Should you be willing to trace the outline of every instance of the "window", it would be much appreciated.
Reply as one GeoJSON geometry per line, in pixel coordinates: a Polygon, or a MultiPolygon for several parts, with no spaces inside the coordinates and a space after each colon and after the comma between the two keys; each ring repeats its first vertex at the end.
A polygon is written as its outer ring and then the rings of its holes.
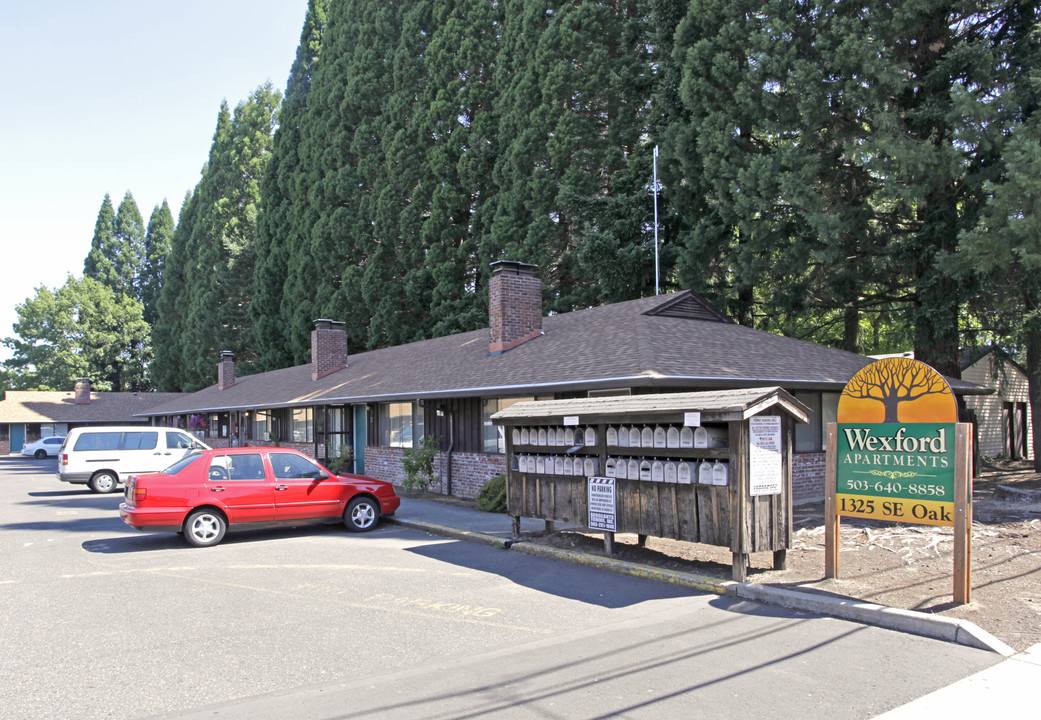
{"type": "Polygon", "coordinates": [[[421,407],[414,408],[413,403],[380,403],[378,408],[379,444],[383,446],[410,448],[423,439],[423,412],[421,407]]]}
{"type": "Polygon", "coordinates": [[[82,433],[77,440],[74,447],[74,451],[91,451],[118,450],[122,436],[121,432],[94,432],[94,433],[82,433]]]}
{"type": "Polygon", "coordinates": [[[195,447],[195,442],[191,437],[180,432],[167,432],[167,449],[186,449],[195,447]]]}
{"type": "Polygon", "coordinates": [[[269,457],[273,470],[275,479],[319,479],[324,473],[317,465],[298,455],[290,453],[271,453],[269,457]]]}
{"type": "Polygon", "coordinates": [[[207,418],[207,425],[205,431],[206,437],[216,438],[217,437],[229,437],[229,413],[210,413],[207,418]]]}
{"type": "Polygon", "coordinates": [[[166,468],[162,472],[168,475],[176,475],[201,457],[199,454],[191,454],[166,468]]]}
{"type": "Polygon", "coordinates": [[[158,433],[154,431],[147,432],[128,432],[124,434],[122,448],[128,450],[140,450],[156,449],[158,433]]]}
{"type": "Polygon", "coordinates": [[[483,447],[483,452],[491,454],[505,454],[505,435],[503,426],[495,426],[490,417],[497,412],[507,408],[518,402],[535,400],[531,395],[526,397],[500,398],[485,398],[482,403],[483,447]]]}
{"type": "Polygon", "coordinates": [[[260,454],[250,453],[248,454],[225,455],[215,456],[212,460],[208,475],[210,481],[235,480],[265,480],[265,472],[262,458],[260,454]]]}
{"type": "Polygon", "coordinates": [[[631,395],[631,389],[627,388],[619,388],[615,389],[588,390],[587,396],[591,398],[603,397],[626,396],[631,395]]]}
{"type": "Polygon", "coordinates": [[[841,393],[822,393],[821,422],[823,441],[820,449],[825,449],[826,437],[826,428],[829,423],[837,422],[837,409],[841,393]]]}
{"type": "Polygon", "coordinates": [[[810,409],[809,422],[805,424],[799,423],[795,424],[794,448],[796,452],[819,452],[821,444],[820,410],[821,394],[814,392],[794,392],[794,397],[810,409]]]}
{"type": "MultiPolygon", "coordinates": [[[[320,446],[324,443],[325,460],[340,458],[353,450],[350,417],[347,407],[341,406],[329,406],[318,410],[315,415],[315,437],[320,446]]],[[[340,468],[344,472],[353,471],[353,465],[340,468]]]]}
{"type": "Polygon", "coordinates": [[[301,443],[310,442],[314,442],[314,432],[313,411],[311,407],[305,408],[294,408],[290,411],[289,430],[290,428],[289,437],[292,442],[301,443]]]}
{"type": "Polygon", "coordinates": [[[40,423],[40,437],[57,436],[63,436],[67,435],[68,431],[67,423],[40,423]]]}
{"type": "Polygon", "coordinates": [[[268,441],[272,439],[274,430],[274,419],[270,411],[258,410],[255,417],[253,438],[263,441],[268,441]]]}
{"type": "Polygon", "coordinates": [[[827,429],[828,422],[836,422],[839,393],[828,393],[798,392],[793,395],[810,408],[810,418],[808,424],[795,424],[795,452],[820,452],[826,449],[827,429]]]}

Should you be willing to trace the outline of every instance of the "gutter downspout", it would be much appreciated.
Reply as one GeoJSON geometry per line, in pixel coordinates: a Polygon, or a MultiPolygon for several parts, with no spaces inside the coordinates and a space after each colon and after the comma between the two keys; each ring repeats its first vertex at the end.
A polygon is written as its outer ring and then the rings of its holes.
{"type": "Polygon", "coordinates": [[[447,477],[447,495],[452,497],[452,456],[454,445],[454,425],[453,421],[454,417],[452,411],[446,411],[449,422],[449,445],[446,452],[447,468],[446,479],[447,477]]]}

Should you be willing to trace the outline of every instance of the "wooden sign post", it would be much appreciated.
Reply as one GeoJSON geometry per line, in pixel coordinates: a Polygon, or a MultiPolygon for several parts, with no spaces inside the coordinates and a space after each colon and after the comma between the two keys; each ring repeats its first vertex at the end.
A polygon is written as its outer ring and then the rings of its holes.
{"type": "Polygon", "coordinates": [[[907,358],[888,358],[868,365],[853,377],[840,398],[837,422],[828,425],[825,515],[825,577],[839,578],[840,516],[953,527],[955,536],[953,602],[964,605],[971,600],[971,425],[956,422],[957,410],[949,385],[931,367],[907,358]]]}

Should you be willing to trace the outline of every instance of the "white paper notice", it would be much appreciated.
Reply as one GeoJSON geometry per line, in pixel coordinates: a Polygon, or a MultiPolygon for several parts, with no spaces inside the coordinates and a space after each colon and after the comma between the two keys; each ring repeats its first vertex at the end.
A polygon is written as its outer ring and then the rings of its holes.
{"type": "Polygon", "coordinates": [[[750,445],[749,487],[751,496],[779,494],[782,489],[782,463],[781,418],[777,416],[757,416],[749,419],[750,445]]]}

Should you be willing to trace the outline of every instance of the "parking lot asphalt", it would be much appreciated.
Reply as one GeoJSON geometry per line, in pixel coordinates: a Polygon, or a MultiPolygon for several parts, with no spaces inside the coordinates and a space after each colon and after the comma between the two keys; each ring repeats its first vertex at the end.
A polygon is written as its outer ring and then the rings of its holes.
{"type": "MultiPolygon", "coordinates": [[[[85,572],[79,563],[69,569],[41,563],[24,576],[12,575],[6,593],[26,592],[26,606],[36,590],[35,580],[91,587],[92,593],[65,590],[53,601],[61,608],[62,597],[105,597],[107,582],[124,576],[137,578],[125,588],[142,596],[133,601],[120,600],[120,608],[134,608],[134,623],[150,637],[163,634],[162,619],[138,610],[172,603],[183,608],[193,622],[212,623],[215,608],[249,608],[248,619],[261,610],[237,597],[214,606],[200,605],[191,595],[199,587],[223,588],[234,595],[243,595],[253,585],[233,582],[222,575],[205,575],[175,536],[130,534],[118,525],[115,533],[108,508],[119,499],[54,484],[48,469],[54,463],[28,460],[3,467],[18,484],[28,480],[30,490],[11,505],[8,537],[26,558],[57,563],[62,547],[86,552],[92,561],[85,572]],[[170,588],[183,595],[182,602],[169,596],[170,588]],[[160,602],[152,586],[165,588],[160,602]]],[[[544,556],[563,561],[728,597],[754,600],[807,613],[827,615],[952,642],[1008,656],[1010,652],[967,623],[958,623],[952,636],[948,625],[922,613],[894,613],[892,609],[849,601],[847,610],[840,599],[788,592],[753,598],[751,584],[726,582],[689,573],[667,572],[610,558],[512,541],[511,517],[435,501],[405,498],[401,509],[386,521],[406,529],[468,542],[500,548],[503,552],[544,556]],[[855,618],[840,613],[858,609],[863,615],[855,618]],[[825,607],[820,601],[829,600],[834,607],[825,607]]],[[[916,710],[892,717],[924,717],[941,708],[987,707],[990,712],[1026,698],[1041,677],[1041,648],[1033,648],[911,703],[916,710]]],[[[257,567],[256,549],[248,537],[206,557],[234,559],[236,576],[249,572],[287,572],[284,554],[292,552],[301,541],[324,552],[326,544],[339,555],[341,543],[337,532],[300,536],[287,532],[264,538],[265,570],[241,569],[257,567]]],[[[97,632],[119,633],[120,626],[103,623],[87,628],[69,620],[58,633],[53,625],[42,626],[46,615],[39,613],[19,619],[27,636],[54,638],[71,658],[90,644],[98,645],[97,632]]],[[[371,562],[372,568],[351,565],[352,574],[336,573],[337,583],[353,582],[352,575],[390,567],[371,562]]],[[[312,585],[300,585],[292,602],[328,602],[324,595],[314,600],[312,585]]],[[[526,518],[521,523],[522,537],[545,531],[544,522],[526,518]]],[[[259,597],[273,599],[273,611],[284,609],[283,596],[265,589],[259,597]]],[[[539,574],[540,582],[563,583],[568,574],[539,574]]],[[[363,538],[372,549],[394,538],[375,535],[363,538]]],[[[315,558],[309,554],[307,572],[313,574],[315,558]]],[[[171,657],[178,657],[179,646],[171,640],[171,657]]],[[[89,606],[76,611],[78,615],[90,615],[89,606]]],[[[299,672],[316,670],[308,665],[300,665],[299,672]]],[[[22,683],[32,683],[32,674],[26,673],[22,683]]],[[[357,537],[343,548],[360,545],[357,537]]],[[[20,685],[13,684],[9,692],[18,694],[20,685]]],[[[260,652],[250,644],[250,653],[260,652]]]]}
{"type": "MultiPolygon", "coordinates": [[[[693,573],[656,568],[607,557],[512,540],[512,518],[507,514],[483,512],[474,508],[415,498],[404,498],[400,509],[388,521],[441,536],[483,543],[530,554],[549,556],[566,561],[674,584],[705,592],[735,597],[937,639],[995,652],[1009,658],[1016,653],[1011,647],[970,621],[883,606],[854,599],[789,590],[751,582],[729,582],[693,573]]],[[[521,537],[545,531],[546,523],[541,520],[521,518],[521,537]]]]}

